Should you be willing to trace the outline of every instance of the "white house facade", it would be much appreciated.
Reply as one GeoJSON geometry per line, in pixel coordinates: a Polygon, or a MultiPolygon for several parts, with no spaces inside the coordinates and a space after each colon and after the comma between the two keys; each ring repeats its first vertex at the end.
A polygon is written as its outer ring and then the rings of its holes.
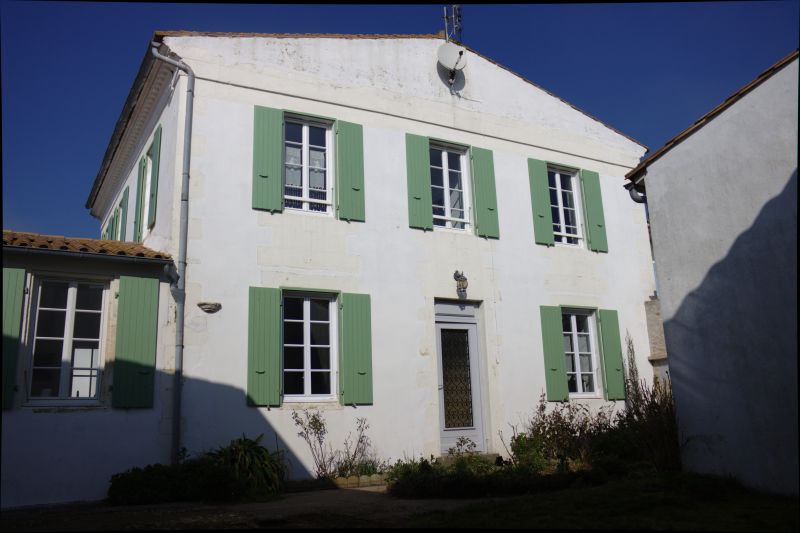
{"type": "Polygon", "coordinates": [[[671,378],[678,421],[683,440],[682,454],[684,467],[697,472],[731,476],[754,488],[789,494],[798,494],[797,318],[797,221],[798,51],[783,58],[641,163],[627,177],[646,190],[671,378]]]}
{"type": "MultiPolygon", "coordinates": [[[[623,347],[626,334],[632,339],[641,378],[653,377],[644,304],[655,289],[644,208],[629,201],[622,177],[637,165],[646,148],[472,50],[466,50],[467,64],[451,85],[435,58],[444,40],[435,36],[288,36],[164,32],[155,35],[158,53],[189,65],[194,74],[190,169],[183,168],[188,77],[147,53],[86,206],[102,221],[103,238],[136,241],[179,258],[182,174],[189,171],[185,314],[179,442],[191,455],[223,444],[240,435],[263,435],[268,447],[288,450],[293,477],[308,477],[315,468],[290,416],[296,409],[320,408],[328,423],[330,443],[339,447],[359,417],[367,418],[374,447],[382,458],[441,455],[461,437],[469,437],[481,451],[503,453],[499,434],[524,421],[544,393],[551,402],[573,397],[594,407],[623,399],[623,347]]],[[[175,297],[165,297],[163,329],[158,338],[157,374],[171,377],[175,369],[175,297]]],[[[29,468],[36,459],[18,448],[12,465],[3,450],[3,506],[43,502],[14,498],[9,470],[29,468]]],[[[165,379],[150,410],[160,421],[159,432],[172,427],[171,380],[165,379]]],[[[87,484],[48,500],[102,499],[108,485],[87,484]]],[[[75,407],[58,438],[80,440],[84,414],[75,407]]],[[[170,447],[154,446],[129,465],[169,461],[170,447]]],[[[94,467],[110,476],[120,465],[100,460],[94,467]]],[[[130,416],[138,410],[109,408],[108,417],[130,416]]],[[[20,405],[12,413],[20,418],[40,416],[20,405]]],[[[45,482],[65,488],[55,474],[45,482]]]]}

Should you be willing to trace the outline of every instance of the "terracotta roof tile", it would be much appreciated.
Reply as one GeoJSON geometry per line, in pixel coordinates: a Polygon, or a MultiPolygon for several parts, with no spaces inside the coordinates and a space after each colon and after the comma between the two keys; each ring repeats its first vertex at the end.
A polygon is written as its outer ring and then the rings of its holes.
{"type": "Polygon", "coordinates": [[[93,254],[100,256],[123,256],[164,261],[165,260],[173,260],[169,254],[153,250],[138,243],[77,237],[69,237],[3,230],[3,247],[45,249],[54,251],[93,254]]]}

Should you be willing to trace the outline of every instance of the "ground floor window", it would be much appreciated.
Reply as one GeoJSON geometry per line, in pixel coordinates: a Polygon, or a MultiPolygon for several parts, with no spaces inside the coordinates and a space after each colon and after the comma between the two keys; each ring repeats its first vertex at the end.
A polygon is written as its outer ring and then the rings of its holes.
{"type": "Polygon", "coordinates": [[[35,305],[32,312],[32,346],[28,387],[29,399],[96,399],[98,395],[102,361],[101,348],[103,341],[103,314],[106,286],[101,283],[45,279],[38,282],[35,287],[35,305]]]}
{"type": "Polygon", "coordinates": [[[593,395],[597,392],[596,351],[596,343],[594,339],[594,314],[587,311],[573,311],[565,310],[562,314],[562,326],[568,389],[571,395],[593,395]]]}

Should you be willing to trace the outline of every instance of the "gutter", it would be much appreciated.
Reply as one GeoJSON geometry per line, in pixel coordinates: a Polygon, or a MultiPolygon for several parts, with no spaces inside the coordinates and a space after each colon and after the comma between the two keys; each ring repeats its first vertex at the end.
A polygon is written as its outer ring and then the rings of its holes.
{"type": "Polygon", "coordinates": [[[54,250],[47,248],[39,248],[12,246],[3,246],[3,253],[36,254],[45,254],[82,259],[99,260],[112,260],[120,262],[124,262],[154,265],[152,263],[168,265],[172,263],[172,259],[168,258],[150,258],[134,256],[110,254],[102,254],[95,252],[78,252],[59,250],[54,250]]]}
{"type": "Polygon", "coordinates": [[[181,443],[181,412],[184,334],[186,260],[187,254],[189,178],[195,78],[194,72],[189,66],[181,61],[176,61],[158,53],[161,43],[153,41],[151,51],[154,57],[184,71],[188,76],[185,117],[181,192],[180,201],[179,250],[178,261],[178,277],[176,285],[172,291],[176,304],[175,370],[174,374],[171,455],[172,465],[179,462],[181,443]]]}

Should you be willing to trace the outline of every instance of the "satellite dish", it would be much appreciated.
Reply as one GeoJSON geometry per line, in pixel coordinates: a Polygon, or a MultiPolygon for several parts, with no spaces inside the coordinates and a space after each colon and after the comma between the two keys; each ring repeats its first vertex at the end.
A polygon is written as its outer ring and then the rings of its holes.
{"type": "Polygon", "coordinates": [[[440,46],[437,53],[438,57],[438,62],[446,69],[451,72],[454,72],[463,69],[466,64],[466,49],[450,42],[446,42],[440,46]]]}

